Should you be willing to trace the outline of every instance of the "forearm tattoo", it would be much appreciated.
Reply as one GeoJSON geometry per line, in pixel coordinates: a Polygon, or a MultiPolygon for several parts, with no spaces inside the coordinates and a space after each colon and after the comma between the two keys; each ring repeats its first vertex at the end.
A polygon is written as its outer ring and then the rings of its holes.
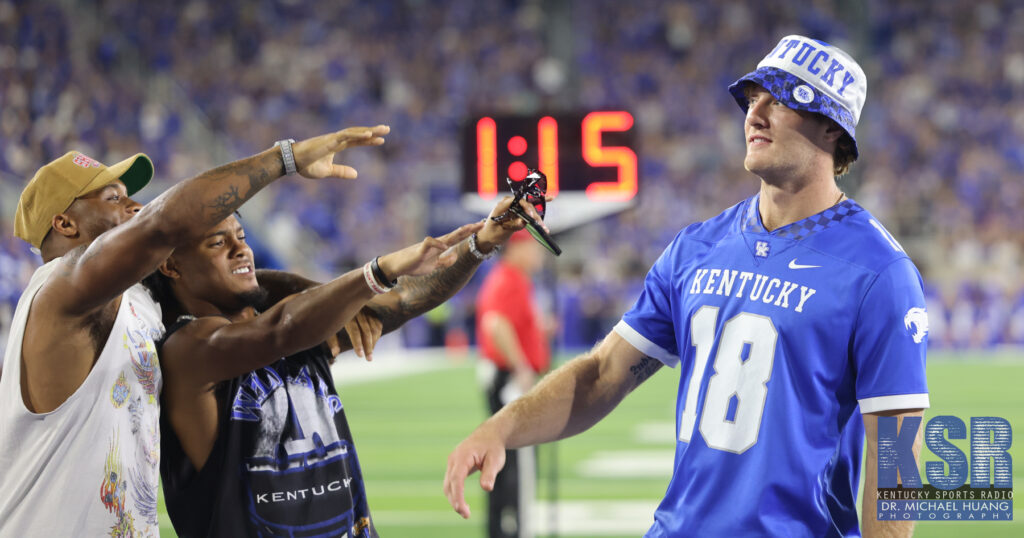
{"type": "Polygon", "coordinates": [[[630,367],[630,371],[638,385],[647,379],[652,375],[660,368],[661,364],[659,361],[650,357],[644,356],[641,360],[634,365],[630,367]]]}
{"type": "Polygon", "coordinates": [[[213,199],[206,207],[212,210],[209,218],[212,223],[218,223],[226,218],[233,213],[235,209],[241,205],[245,200],[240,197],[238,188],[234,185],[228,185],[227,190],[213,199]]]}
{"type": "Polygon", "coordinates": [[[251,171],[249,174],[249,182],[251,190],[258,190],[263,188],[275,179],[273,175],[265,168],[259,168],[261,169],[251,171]]]}
{"type": "Polygon", "coordinates": [[[402,277],[393,292],[398,294],[399,300],[396,308],[375,305],[369,306],[382,322],[384,333],[392,331],[410,319],[426,312],[447,300],[464,287],[479,266],[481,262],[469,253],[467,240],[456,246],[458,255],[457,261],[450,267],[439,269],[428,275],[417,277],[402,277]]]}
{"type": "Polygon", "coordinates": [[[277,170],[277,176],[271,171],[280,166],[280,156],[270,153],[266,155],[259,155],[231,163],[214,169],[203,175],[205,180],[215,182],[227,182],[222,191],[203,204],[208,210],[205,214],[207,224],[211,226],[220,222],[229,216],[257,192],[281,175],[282,170],[277,170]],[[249,189],[243,194],[240,192],[238,180],[245,176],[248,180],[249,189]]]}

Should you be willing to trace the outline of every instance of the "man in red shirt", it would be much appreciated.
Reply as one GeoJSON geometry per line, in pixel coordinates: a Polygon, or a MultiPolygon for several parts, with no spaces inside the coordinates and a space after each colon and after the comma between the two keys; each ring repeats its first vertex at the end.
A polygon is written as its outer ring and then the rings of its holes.
{"type": "MultiPolygon", "coordinates": [[[[524,229],[512,235],[502,252],[500,260],[487,276],[477,297],[477,339],[481,356],[487,361],[482,364],[482,379],[490,412],[494,413],[533,386],[539,374],[547,370],[550,362],[548,342],[541,318],[534,305],[531,277],[542,268],[544,251],[524,229]]],[[[527,514],[534,497],[536,472],[533,448],[507,451],[505,468],[496,478],[493,490],[488,494],[490,538],[523,537],[531,536],[527,514]]]]}

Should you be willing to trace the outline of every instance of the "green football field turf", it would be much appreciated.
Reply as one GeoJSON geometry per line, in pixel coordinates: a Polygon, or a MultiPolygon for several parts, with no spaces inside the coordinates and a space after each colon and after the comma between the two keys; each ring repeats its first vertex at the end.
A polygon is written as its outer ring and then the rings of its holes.
{"type": "MultiPolygon", "coordinates": [[[[338,376],[339,390],[352,426],[375,520],[382,537],[483,537],[487,506],[474,474],[467,483],[468,500],[474,516],[466,522],[450,509],[441,491],[447,455],[485,416],[472,360],[434,361],[435,367],[411,374],[349,383],[338,376]]],[[[545,501],[557,497],[557,516],[548,511],[534,516],[544,537],[555,524],[559,536],[640,536],[650,523],[653,510],[665,490],[671,470],[674,410],[679,371],[663,369],[624,401],[609,417],[587,432],[569,440],[540,447],[538,497],[545,508],[553,504],[545,501]]],[[[1024,394],[1020,386],[1024,376],[1024,352],[999,355],[931,355],[928,373],[932,406],[924,419],[946,413],[966,419],[971,416],[1003,416],[1017,429],[1024,423],[1024,394]]],[[[1024,525],[1018,520],[1007,523],[918,523],[916,537],[985,536],[1024,536],[1024,525]]],[[[1010,451],[1014,459],[1014,483],[1020,483],[1020,441],[1010,451]]],[[[161,504],[161,536],[175,536],[161,504]]],[[[925,447],[921,461],[941,461],[925,447]]],[[[970,446],[966,441],[953,441],[968,455],[970,446]]]]}

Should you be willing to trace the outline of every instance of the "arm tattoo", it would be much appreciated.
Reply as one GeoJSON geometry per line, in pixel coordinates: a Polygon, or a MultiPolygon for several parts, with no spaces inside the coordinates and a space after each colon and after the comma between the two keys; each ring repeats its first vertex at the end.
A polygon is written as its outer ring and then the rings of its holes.
{"type": "Polygon", "coordinates": [[[209,218],[211,223],[218,223],[233,213],[236,208],[242,204],[244,200],[239,194],[238,188],[234,185],[228,185],[227,190],[216,197],[209,203],[205,206],[213,210],[209,218]]]}
{"type": "Polygon", "coordinates": [[[266,186],[275,178],[265,169],[258,170],[250,171],[249,176],[250,192],[254,192],[266,186]]]}
{"type": "Polygon", "coordinates": [[[284,167],[280,163],[280,157],[272,153],[234,162],[214,169],[204,175],[208,181],[227,183],[226,190],[217,195],[202,205],[211,210],[207,215],[207,225],[214,225],[231,215],[240,206],[264,187],[280,176],[283,169],[274,166],[284,167]],[[249,188],[243,195],[239,189],[242,184],[239,180],[243,177],[247,179],[249,188]]]}
{"type": "Polygon", "coordinates": [[[633,375],[638,386],[660,368],[661,364],[658,360],[645,356],[637,363],[630,367],[630,371],[633,375]]]}
{"type": "Polygon", "coordinates": [[[410,319],[426,312],[447,300],[464,287],[479,266],[481,262],[469,253],[467,240],[457,245],[458,259],[452,266],[438,270],[428,275],[417,277],[403,277],[394,291],[399,297],[398,308],[392,308],[376,305],[369,306],[382,322],[384,334],[392,331],[410,319]]]}
{"type": "MultiPolygon", "coordinates": [[[[447,300],[464,287],[481,263],[468,251],[468,242],[464,241],[456,247],[458,255],[456,262],[450,267],[439,269],[428,275],[413,277],[400,277],[398,286],[391,292],[397,295],[397,305],[368,303],[364,308],[377,317],[383,325],[383,333],[390,333],[409,320],[426,312],[447,300]]],[[[257,270],[257,279],[269,293],[269,300],[265,307],[273,304],[288,295],[299,292],[320,284],[299,276],[284,272],[267,270],[257,270]]],[[[342,350],[352,349],[351,342],[346,330],[342,329],[337,334],[342,350]]]]}

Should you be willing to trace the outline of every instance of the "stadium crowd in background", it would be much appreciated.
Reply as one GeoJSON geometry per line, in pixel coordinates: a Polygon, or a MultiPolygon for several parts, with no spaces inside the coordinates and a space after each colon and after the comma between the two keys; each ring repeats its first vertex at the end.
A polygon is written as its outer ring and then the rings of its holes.
{"type": "MultiPolygon", "coordinates": [[[[286,267],[325,277],[375,255],[368,248],[399,247],[467,220],[454,206],[460,173],[459,123],[474,111],[527,112],[565,104],[563,91],[573,89],[567,106],[623,108],[634,112],[639,136],[641,188],[637,208],[572,232],[574,247],[557,263],[561,347],[588,347],[609,330],[636,295],[644,272],[679,228],[755,192],[738,167],[744,144],[731,101],[718,90],[733,76],[728,67],[757,61],[763,44],[795,30],[840,45],[861,58],[873,93],[861,122],[863,158],[840,186],[868,207],[901,239],[925,277],[933,348],[962,348],[1024,343],[1024,282],[1018,277],[1024,243],[1024,183],[1024,110],[1011,105],[1024,97],[1024,6],[1010,0],[930,3],[869,0],[860,4],[823,0],[804,5],[772,5],[743,2],[569,1],[574,51],[568,64],[548,53],[545,3],[528,1],[431,3],[395,0],[322,4],[306,0],[270,2],[251,7],[238,0],[192,0],[183,6],[117,0],[77,2],[0,0],[0,249],[0,338],[4,337],[12,307],[39,260],[11,235],[14,201],[32,171],[73,146],[107,162],[144,150],[159,164],[156,181],[184,177],[265,147],[283,132],[298,139],[337,126],[385,118],[394,130],[387,151],[353,153],[353,165],[369,180],[344,191],[334,183],[297,185],[265,204],[251,234],[286,267]]],[[[450,303],[446,329],[472,335],[472,288],[450,303]]],[[[427,343],[426,321],[416,321],[404,330],[408,345],[427,343]]]]}

